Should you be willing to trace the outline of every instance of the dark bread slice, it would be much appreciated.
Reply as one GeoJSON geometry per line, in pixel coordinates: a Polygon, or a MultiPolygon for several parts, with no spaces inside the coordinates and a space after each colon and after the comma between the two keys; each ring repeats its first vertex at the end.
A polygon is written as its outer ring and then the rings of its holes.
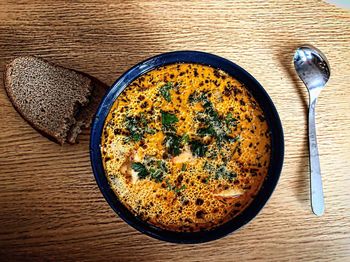
{"type": "Polygon", "coordinates": [[[94,87],[94,81],[90,78],[78,72],[50,63],[38,58],[32,57],[20,57],[15,59],[7,65],[4,74],[4,78],[5,88],[10,99],[16,109],[24,119],[28,121],[33,127],[58,143],[63,144],[73,129],[76,136],[70,136],[69,142],[74,143],[82,125],[87,126],[91,122],[91,118],[90,114],[81,113],[85,105],[89,105],[89,98],[94,87]],[[84,117],[90,117],[90,119],[84,119],[84,117]]]}

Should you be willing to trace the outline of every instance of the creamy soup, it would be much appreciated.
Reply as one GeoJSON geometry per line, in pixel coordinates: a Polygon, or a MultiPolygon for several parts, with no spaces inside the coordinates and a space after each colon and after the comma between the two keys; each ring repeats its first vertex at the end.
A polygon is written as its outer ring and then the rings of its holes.
{"type": "Polygon", "coordinates": [[[221,70],[198,64],[177,63],[157,68],[134,80],[122,93],[115,102],[107,117],[102,135],[101,148],[105,172],[111,187],[122,203],[137,216],[155,226],[175,231],[192,231],[207,230],[224,223],[238,214],[252,201],[267,174],[270,160],[270,135],[268,126],[261,108],[246,88],[238,81],[221,70]]]}

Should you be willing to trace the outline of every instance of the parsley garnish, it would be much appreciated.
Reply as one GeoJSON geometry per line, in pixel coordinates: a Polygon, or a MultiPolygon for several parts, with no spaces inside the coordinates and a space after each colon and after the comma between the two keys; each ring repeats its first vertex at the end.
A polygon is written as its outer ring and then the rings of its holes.
{"type": "Polygon", "coordinates": [[[140,115],[136,116],[128,116],[125,118],[126,128],[129,132],[130,136],[130,140],[131,139],[136,142],[140,141],[143,137],[145,133],[152,134],[153,134],[157,131],[148,127],[148,123],[144,115],[141,113],[140,115]]]}
{"type": "Polygon", "coordinates": [[[218,179],[220,178],[227,179],[230,181],[234,180],[237,176],[238,175],[234,172],[227,170],[227,168],[223,165],[221,166],[219,166],[215,172],[215,178],[218,179]]]}
{"type": "Polygon", "coordinates": [[[173,185],[168,181],[170,180],[166,180],[167,189],[168,191],[172,191],[176,194],[178,194],[182,191],[186,189],[186,187],[187,186],[183,185],[179,188],[178,188],[174,185],[173,185]]]}
{"type": "Polygon", "coordinates": [[[142,163],[138,162],[136,162],[132,163],[132,168],[137,174],[140,179],[144,179],[148,177],[153,180],[157,182],[162,182],[164,177],[168,171],[168,169],[165,162],[162,160],[155,161],[154,159],[150,159],[146,160],[146,165],[142,163]],[[148,170],[146,166],[150,166],[148,170]]]}
{"type": "Polygon", "coordinates": [[[174,156],[176,156],[180,154],[181,152],[180,148],[181,144],[181,137],[175,134],[167,134],[165,138],[164,139],[165,146],[170,154],[174,156]]]}
{"type": "Polygon", "coordinates": [[[189,135],[188,134],[184,134],[181,139],[184,144],[185,144],[189,142],[189,135]]]}
{"type": "Polygon", "coordinates": [[[210,136],[216,139],[217,147],[221,148],[224,142],[233,142],[237,140],[237,139],[229,135],[231,131],[230,127],[237,125],[237,121],[230,112],[225,118],[219,115],[219,114],[215,109],[212,103],[208,98],[207,94],[203,92],[199,94],[196,91],[189,96],[189,102],[192,103],[197,102],[201,102],[205,111],[199,112],[198,119],[205,125],[196,131],[199,136],[210,136]]]}
{"type": "Polygon", "coordinates": [[[140,179],[144,179],[149,175],[149,171],[147,169],[143,164],[138,162],[134,162],[133,164],[132,162],[132,169],[136,172],[137,172],[140,179]]]}
{"type": "Polygon", "coordinates": [[[159,91],[160,93],[167,102],[171,102],[171,97],[170,90],[174,87],[172,82],[169,82],[167,83],[159,89],[159,91]]]}
{"type": "Polygon", "coordinates": [[[190,141],[190,148],[193,154],[199,157],[201,157],[205,156],[205,154],[208,148],[207,145],[204,144],[198,140],[194,140],[190,141]]]}
{"type": "Polygon", "coordinates": [[[232,113],[231,112],[229,113],[228,114],[225,119],[225,123],[226,121],[227,126],[236,126],[237,124],[237,119],[233,117],[232,113]]]}
{"type": "Polygon", "coordinates": [[[161,112],[162,125],[165,135],[164,142],[165,146],[167,149],[168,153],[174,156],[180,155],[181,151],[182,150],[180,150],[182,138],[176,134],[176,130],[174,126],[174,124],[178,122],[179,121],[176,115],[168,112],[162,111],[161,112]]]}
{"type": "Polygon", "coordinates": [[[179,121],[176,115],[168,112],[162,111],[161,112],[162,124],[163,126],[167,126],[177,123],[179,121]]]}

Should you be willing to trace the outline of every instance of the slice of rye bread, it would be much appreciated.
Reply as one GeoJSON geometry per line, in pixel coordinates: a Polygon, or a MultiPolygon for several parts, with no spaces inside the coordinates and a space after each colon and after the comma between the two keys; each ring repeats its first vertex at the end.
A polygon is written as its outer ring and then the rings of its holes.
{"type": "Polygon", "coordinates": [[[106,85],[95,79],[85,74],[56,65],[35,57],[17,57],[7,65],[4,74],[4,80],[5,88],[10,99],[16,109],[25,120],[41,133],[60,144],[66,142],[75,143],[77,136],[81,131],[81,127],[89,127],[94,113],[107,87],[106,85]]]}

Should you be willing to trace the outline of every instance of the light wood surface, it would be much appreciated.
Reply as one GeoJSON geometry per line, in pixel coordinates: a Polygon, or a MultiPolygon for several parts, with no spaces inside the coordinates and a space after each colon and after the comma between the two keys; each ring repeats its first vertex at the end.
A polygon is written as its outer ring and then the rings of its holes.
{"type": "Polygon", "coordinates": [[[180,261],[350,261],[350,22],[350,12],[316,0],[300,1],[151,1],[97,1],[93,2],[33,1],[0,1],[0,74],[9,59],[22,55],[36,55],[65,66],[86,72],[109,84],[134,64],[152,55],[175,50],[200,50],[214,53],[238,63],[258,79],[274,101],[282,120],[285,134],[285,163],[278,186],[265,208],[253,221],[238,231],[220,240],[200,245],[175,245],[153,239],[139,233],[120,219],[107,204],[95,183],[90,166],[88,150],[89,130],[80,137],[80,144],[59,146],[43,137],[31,128],[12,107],[2,86],[2,75],[0,82],[0,261],[24,260],[79,261],[163,261],[167,260],[180,261]],[[331,80],[320,96],[317,108],[318,137],[326,207],[324,217],[316,217],[311,213],[309,201],[308,158],[306,128],[307,91],[294,74],[291,61],[294,48],[303,43],[313,44],[326,54],[331,65],[331,80]]]}

